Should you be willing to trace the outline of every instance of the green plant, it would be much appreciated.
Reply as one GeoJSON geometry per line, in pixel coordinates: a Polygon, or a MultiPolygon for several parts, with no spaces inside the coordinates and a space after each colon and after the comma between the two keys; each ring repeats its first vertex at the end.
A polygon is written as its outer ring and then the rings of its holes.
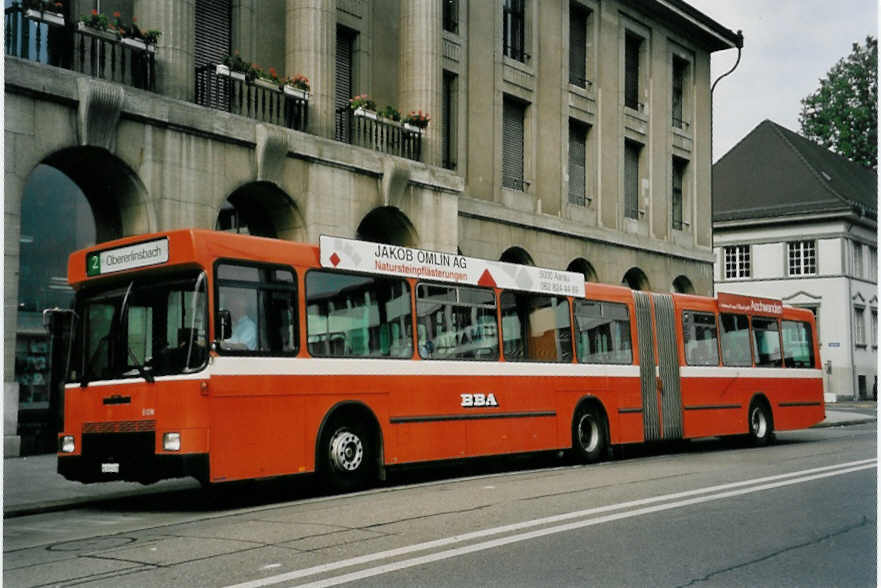
{"type": "Polygon", "coordinates": [[[379,116],[395,121],[401,121],[401,113],[391,105],[386,105],[382,110],[378,112],[379,116]]]}
{"type": "Polygon", "coordinates": [[[245,74],[246,79],[252,81],[257,75],[257,65],[242,59],[238,51],[233,52],[235,53],[225,56],[222,63],[227,66],[231,71],[245,74]]]}
{"type": "Polygon", "coordinates": [[[411,111],[404,119],[405,123],[421,129],[425,129],[431,121],[429,113],[424,113],[420,110],[417,111],[411,111]]]}
{"type": "Polygon", "coordinates": [[[64,8],[64,3],[56,0],[23,0],[23,8],[49,12],[62,13],[64,8]]]}
{"type": "Polygon", "coordinates": [[[367,94],[362,94],[349,99],[350,108],[353,110],[356,110],[360,108],[367,110],[376,110],[376,104],[373,100],[369,98],[367,94]]]}

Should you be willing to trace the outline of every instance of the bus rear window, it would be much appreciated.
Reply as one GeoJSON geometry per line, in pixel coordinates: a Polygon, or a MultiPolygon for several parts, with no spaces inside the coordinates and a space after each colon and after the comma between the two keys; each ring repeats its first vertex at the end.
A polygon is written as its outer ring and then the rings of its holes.
{"type": "Polygon", "coordinates": [[[500,297],[505,360],[513,361],[572,362],[572,355],[569,307],[568,301],[565,297],[510,292],[503,292],[500,297]]]}
{"type": "Polygon", "coordinates": [[[576,332],[576,346],[577,358],[580,363],[597,363],[628,364],[632,363],[632,350],[630,332],[629,313],[625,304],[595,301],[575,300],[574,313],[576,332]]]}
{"type": "Polygon", "coordinates": [[[498,337],[495,296],[492,290],[461,286],[448,286],[420,284],[417,288],[417,313],[420,356],[424,358],[441,359],[470,359],[493,360],[498,358],[498,337]]]}
{"type": "Polygon", "coordinates": [[[786,367],[807,368],[815,367],[812,331],[810,324],[805,322],[784,320],[782,323],[784,362],[786,367]]]}
{"type": "Polygon", "coordinates": [[[391,357],[408,358],[412,356],[412,334],[410,292],[408,283],[402,279],[313,270],[306,274],[307,335],[309,353],[314,356],[353,357],[391,357]]]}
{"type": "Polygon", "coordinates": [[[779,327],[776,319],[754,317],[752,320],[753,330],[753,337],[755,349],[755,362],[757,367],[781,367],[782,363],[781,359],[780,348],[779,327]]]}

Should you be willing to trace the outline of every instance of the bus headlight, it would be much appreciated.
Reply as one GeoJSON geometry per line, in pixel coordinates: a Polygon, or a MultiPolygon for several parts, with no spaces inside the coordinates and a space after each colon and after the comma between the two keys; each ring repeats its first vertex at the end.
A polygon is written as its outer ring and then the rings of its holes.
{"type": "Polygon", "coordinates": [[[73,453],[75,450],[75,441],[74,436],[70,435],[65,435],[60,438],[59,448],[61,453],[73,453]]]}
{"type": "Polygon", "coordinates": [[[180,433],[173,432],[163,434],[163,449],[167,451],[179,451],[181,448],[181,442],[180,433]]]}

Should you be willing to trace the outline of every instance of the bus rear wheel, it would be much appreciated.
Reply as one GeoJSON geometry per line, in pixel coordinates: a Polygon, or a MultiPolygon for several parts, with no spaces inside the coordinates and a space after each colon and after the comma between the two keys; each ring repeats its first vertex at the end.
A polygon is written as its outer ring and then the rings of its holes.
{"type": "Polygon", "coordinates": [[[343,422],[332,423],[322,438],[321,447],[321,468],[324,480],[334,490],[348,491],[364,487],[370,481],[375,459],[373,438],[365,427],[343,422]]]}
{"type": "Polygon", "coordinates": [[[774,439],[773,428],[770,412],[767,406],[764,402],[755,399],[750,406],[748,417],[749,417],[749,438],[752,445],[757,447],[766,446],[774,439]]]}
{"type": "Polygon", "coordinates": [[[573,420],[573,429],[572,434],[575,457],[582,463],[593,463],[601,459],[606,448],[607,439],[604,419],[599,410],[592,406],[585,406],[578,409],[573,420]]]}

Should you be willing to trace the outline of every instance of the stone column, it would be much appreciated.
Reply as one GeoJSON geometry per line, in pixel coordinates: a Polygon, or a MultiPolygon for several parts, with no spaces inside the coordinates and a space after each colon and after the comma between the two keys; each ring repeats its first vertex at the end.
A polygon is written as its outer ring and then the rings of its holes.
{"type": "Polygon", "coordinates": [[[334,139],[335,119],[336,0],[286,0],[286,29],[285,70],[288,75],[302,74],[309,79],[311,87],[309,108],[308,133],[334,139]]]}
{"type": "Polygon", "coordinates": [[[231,24],[232,31],[231,46],[233,50],[239,50],[241,55],[247,59],[257,59],[256,26],[256,0],[233,0],[231,9],[232,13],[231,24]]]}
{"type": "Polygon", "coordinates": [[[153,28],[162,32],[156,47],[157,90],[161,95],[192,102],[194,98],[195,76],[194,46],[195,30],[195,0],[135,0],[134,13],[140,27],[145,30],[153,28]]]}
{"type": "Polygon", "coordinates": [[[399,106],[402,115],[419,110],[430,114],[431,122],[423,138],[423,162],[432,165],[441,165],[443,120],[441,120],[442,108],[442,0],[400,0],[399,106]]]}

